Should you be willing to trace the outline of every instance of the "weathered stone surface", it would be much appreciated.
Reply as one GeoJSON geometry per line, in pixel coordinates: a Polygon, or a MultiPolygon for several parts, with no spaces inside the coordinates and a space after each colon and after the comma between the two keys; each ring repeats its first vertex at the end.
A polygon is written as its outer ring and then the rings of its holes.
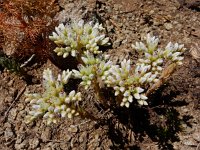
{"type": "Polygon", "coordinates": [[[185,145],[190,146],[197,146],[197,142],[192,138],[188,138],[190,139],[185,139],[181,142],[185,145]]]}
{"type": "Polygon", "coordinates": [[[50,128],[49,127],[45,128],[45,129],[42,133],[41,138],[43,142],[46,142],[51,139],[51,132],[52,132],[50,128]]]}
{"type": "Polygon", "coordinates": [[[192,136],[197,142],[200,142],[200,131],[197,130],[192,136]]]}
{"type": "Polygon", "coordinates": [[[28,148],[33,149],[34,149],[38,147],[39,143],[40,143],[38,138],[32,138],[34,139],[29,139],[29,143],[30,147],[28,148]]]}
{"type": "Polygon", "coordinates": [[[71,125],[68,130],[69,132],[73,133],[77,133],[78,131],[78,127],[77,126],[71,125]]]}
{"type": "Polygon", "coordinates": [[[8,141],[12,140],[15,136],[13,132],[10,128],[7,128],[4,133],[5,140],[8,142],[8,141]]]}
{"type": "Polygon", "coordinates": [[[174,26],[170,23],[165,23],[164,26],[166,30],[171,30],[173,27],[174,26]]]}

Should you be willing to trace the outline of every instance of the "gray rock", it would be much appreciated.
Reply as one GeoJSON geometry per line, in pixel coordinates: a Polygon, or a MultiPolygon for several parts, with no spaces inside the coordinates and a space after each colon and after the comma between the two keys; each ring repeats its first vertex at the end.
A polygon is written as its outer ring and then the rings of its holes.
{"type": "Polygon", "coordinates": [[[5,140],[8,141],[14,138],[15,136],[12,130],[8,128],[7,128],[4,133],[5,140]]]}
{"type": "Polygon", "coordinates": [[[18,134],[17,137],[17,139],[15,143],[18,144],[23,143],[21,142],[25,139],[25,135],[23,134],[18,134]]]}
{"type": "Polygon", "coordinates": [[[185,145],[190,146],[196,146],[197,144],[197,142],[192,138],[188,138],[190,139],[185,139],[181,142],[185,145]]]}
{"type": "Polygon", "coordinates": [[[15,144],[14,146],[16,150],[19,150],[23,148],[23,145],[19,144],[15,144]]]}
{"type": "Polygon", "coordinates": [[[13,108],[12,108],[9,113],[8,119],[9,117],[10,120],[14,120],[16,118],[17,114],[17,109],[13,108]]]}
{"type": "Polygon", "coordinates": [[[69,135],[65,135],[65,141],[68,142],[71,140],[72,136],[68,134],[69,135]]]}
{"type": "Polygon", "coordinates": [[[170,23],[164,23],[164,26],[166,30],[171,30],[173,27],[174,26],[170,23]]]}
{"type": "Polygon", "coordinates": [[[15,149],[18,150],[26,149],[28,146],[29,145],[27,140],[24,140],[23,142],[19,144],[15,144],[15,149]]]}
{"type": "Polygon", "coordinates": [[[106,6],[107,12],[110,13],[112,12],[112,8],[110,6],[106,6]]]}
{"type": "Polygon", "coordinates": [[[73,133],[77,133],[78,131],[78,127],[71,125],[68,130],[69,132],[73,133]]]}
{"type": "Polygon", "coordinates": [[[80,144],[81,143],[85,140],[87,140],[87,132],[84,132],[80,135],[79,140],[80,144]]]}
{"type": "Polygon", "coordinates": [[[179,149],[182,150],[196,150],[196,148],[195,147],[187,146],[183,146],[179,149]]]}
{"type": "Polygon", "coordinates": [[[40,143],[38,138],[32,138],[34,139],[29,139],[29,144],[31,149],[34,149],[38,147],[39,143],[40,143]]]}
{"type": "Polygon", "coordinates": [[[196,141],[200,142],[200,132],[196,131],[198,132],[195,132],[192,136],[196,141]]]}
{"type": "Polygon", "coordinates": [[[48,126],[42,133],[41,138],[43,142],[46,142],[51,139],[51,130],[48,126]]]}
{"type": "Polygon", "coordinates": [[[5,128],[11,128],[12,125],[10,123],[6,122],[4,125],[5,128]]]}

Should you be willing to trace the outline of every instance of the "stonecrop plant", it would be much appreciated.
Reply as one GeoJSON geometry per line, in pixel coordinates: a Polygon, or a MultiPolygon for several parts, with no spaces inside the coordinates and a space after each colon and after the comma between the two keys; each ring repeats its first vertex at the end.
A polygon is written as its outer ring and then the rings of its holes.
{"type": "MultiPolygon", "coordinates": [[[[27,94],[27,99],[32,106],[32,110],[27,117],[28,123],[40,116],[47,119],[48,124],[57,122],[57,117],[66,117],[71,118],[79,114],[79,101],[81,101],[81,93],[79,92],[71,91],[68,95],[64,90],[64,85],[68,83],[69,77],[81,79],[80,86],[83,86],[86,90],[90,88],[94,89],[96,95],[96,99],[104,105],[107,106],[107,100],[102,95],[101,88],[112,88],[115,96],[116,105],[129,108],[131,103],[142,105],[148,105],[148,89],[155,90],[157,89],[152,87],[160,87],[156,84],[163,84],[163,78],[166,78],[171,75],[172,71],[166,76],[166,71],[171,65],[175,66],[173,69],[178,65],[182,64],[183,57],[182,55],[185,50],[184,45],[179,45],[178,43],[172,44],[170,41],[165,48],[158,48],[159,39],[154,36],[147,35],[145,43],[139,42],[132,44],[132,48],[137,51],[140,57],[135,65],[129,60],[124,59],[120,64],[115,64],[110,60],[108,55],[106,55],[101,51],[100,46],[105,46],[110,45],[109,39],[105,34],[105,30],[100,23],[93,24],[93,22],[86,23],[82,20],[66,25],[62,24],[55,28],[56,31],[49,38],[56,43],[58,47],[54,51],[57,55],[65,58],[69,55],[73,56],[79,61],[78,70],[74,69],[71,71],[63,71],[62,75],[58,75],[58,80],[54,78],[50,69],[45,70],[43,76],[44,80],[43,85],[45,90],[43,94],[27,94]]],[[[84,111],[83,107],[80,111],[84,111]]]]}
{"type": "Polygon", "coordinates": [[[102,27],[102,24],[97,23],[93,25],[92,21],[88,23],[84,24],[84,23],[83,19],[79,21],[74,21],[73,23],[64,25],[65,24],[60,24],[59,26],[55,28],[56,32],[53,32],[53,35],[49,37],[58,47],[54,50],[57,54],[59,56],[63,56],[63,58],[66,58],[69,54],[74,57],[78,59],[80,59],[85,52],[88,51],[91,53],[96,54],[102,53],[102,52],[99,48],[99,46],[105,46],[110,44],[109,42],[109,38],[105,36],[104,31],[105,33],[105,28],[102,27]]]}
{"type": "Polygon", "coordinates": [[[26,122],[28,123],[32,121],[38,117],[41,116],[47,121],[47,124],[54,123],[56,123],[59,117],[66,117],[71,118],[75,116],[79,115],[78,109],[79,105],[79,103],[81,100],[81,93],[79,92],[75,92],[74,90],[67,94],[64,90],[64,85],[67,84],[72,72],[68,70],[67,71],[63,71],[62,74],[59,74],[57,79],[55,79],[50,69],[46,69],[43,73],[43,86],[45,91],[41,94],[35,93],[31,94],[27,93],[26,96],[26,101],[31,103],[30,104],[32,105],[32,109],[26,117],[26,122]]]}

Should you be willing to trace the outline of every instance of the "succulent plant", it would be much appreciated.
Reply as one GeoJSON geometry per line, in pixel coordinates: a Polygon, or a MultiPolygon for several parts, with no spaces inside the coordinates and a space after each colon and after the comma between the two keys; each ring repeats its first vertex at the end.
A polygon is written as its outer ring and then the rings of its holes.
{"type": "Polygon", "coordinates": [[[76,69],[72,70],[75,78],[79,78],[83,80],[82,81],[80,84],[84,86],[86,90],[87,89],[91,86],[91,85],[94,80],[96,80],[101,77],[105,76],[106,72],[111,66],[111,61],[106,62],[106,58],[101,56],[101,55],[96,56],[96,57],[92,54],[88,52],[87,51],[86,55],[85,55],[81,58],[84,63],[85,64],[80,64],[78,67],[79,71],[75,70],[76,69]]]}
{"type": "Polygon", "coordinates": [[[103,53],[101,52],[103,51],[99,50],[99,46],[105,46],[110,44],[109,42],[109,38],[105,36],[104,32],[105,30],[102,26],[101,24],[97,23],[93,25],[93,22],[86,23],[85,24],[83,20],[78,21],[74,21],[74,22],[67,25],[61,24],[59,26],[55,28],[56,32],[53,32],[53,35],[48,37],[53,41],[59,46],[54,50],[57,54],[59,56],[63,56],[65,59],[69,54],[74,57],[77,57],[77,55],[81,55],[88,51],[91,53],[96,54],[103,53]]]}
{"type": "Polygon", "coordinates": [[[70,77],[81,79],[80,85],[84,86],[86,90],[90,87],[92,87],[96,93],[97,97],[103,105],[107,105],[105,100],[101,100],[102,96],[101,95],[100,88],[104,88],[106,87],[113,88],[116,101],[121,106],[129,107],[132,102],[137,102],[141,105],[147,105],[148,93],[149,89],[154,90],[153,86],[158,87],[166,81],[161,78],[166,78],[173,73],[173,69],[178,65],[182,64],[183,57],[182,55],[186,49],[185,49],[183,45],[168,43],[164,49],[158,47],[159,39],[154,36],[147,35],[145,43],[141,42],[137,42],[131,47],[138,52],[140,57],[136,64],[132,64],[131,60],[124,59],[120,64],[114,64],[107,55],[103,54],[99,47],[102,45],[109,45],[109,38],[105,37],[104,30],[105,30],[100,23],[93,24],[92,22],[86,23],[82,20],[67,25],[60,24],[50,37],[58,46],[54,51],[60,56],[66,58],[69,54],[74,57],[75,57],[81,62],[78,67],[78,70],[73,69],[72,71],[67,70],[58,75],[57,79],[54,78],[51,70],[49,69],[45,70],[43,74],[44,81],[43,84],[45,90],[43,94],[26,94],[28,100],[32,106],[32,110],[27,117],[27,123],[41,116],[46,119],[48,124],[53,122],[56,123],[59,117],[66,117],[71,118],[74,116],[79,114],[79,101],[81,101],[81,92],[76,93],[74,90],[67,94],[64,90],[64,85],[67,84],[70,77]],[[171,69],[167,75],[166,70],[171,67],[171,69]]]}
{"type": "Polygon", "coordinates": [[[79,66],[79,71],[73,69],[74,76],[82,79],[81,85],[83,85],[87,90],[94,80],[101,79],[104,85],[108,87],[112,87],[115,92],[115,96],[121,97],[120,106],[124,106],[129,107],[131,103],[135,100],[141,105],[148,105],[147,101],[147,97],[144,92],[147,91],[150,86],[159,81],[161,75],[164,69],[166,63],[169,65],[175,63],[180,65],[183,58],[181,55],[186,50],[183,45],[174,44],[174,45],[170,42],[164,50],[158,48],[159,39],[153,36],[152,38],[149,33],[146,38],[146,43],[138,42],[131,46],[140,54],[141,58],[139,58],[137,63],[131,66],[131,60],[124,59],[119,65],[114,65],[111,60],[104,59],[100,59],[104,57],[95,56],[92,54],[88,53],[82,57],[84,64],[79,66]]]}
{"type": "Polygon", "coordinates": [[[68,81],[71,76],[72,72],[68,70],[67,71],[63,71],[62,74],[59,74],[57,79],[54,78],[51,70],[50,69],[46,69],[43,73],[43,77],[44,81],[43,82],[44,92],[41,94],[36,93],[30,94],[26,93],[26,101],[31,103],[32,109],[26,117],[26,121],[27,123],[32,121],[42,115],[45,120],[46,118],[47,124],[53,123],[51,122],[56,123],[59,118],[62,117],[66,117],[71,118],[74,116],[78,115],[79,113],[77,110],[79,106],[79,101],[81,101],[81,93],[79,92],[76,93],[73,89],[68,95],[64,90],[64,85],[68,83],[68,81]]]}
{"type": "Polygon", "coordinates": [[[132,103],[134,98],[135,99],[139,101],[138,102],[141,104],[147,105],[147,102],[145,101],[147,98],[142,92],[145,90],[139,86],[138,78],[136,77],[132,74],[130,60],[128,60],[124,59],[121,63],[120,65],[111,65],[109,69],[107,70],[106,75],[102,79],[107,86],[108,87],[112,87],[115,91],[115,96],[119,96],[120,94],[122,97],[122,99],[120,103],[120,106],[124,106],[129,107],[130,103],[132,103]]]}
{"type": "Polygon", "coordinates": [[[121,95],[122,99],[119,106],[124,106],[129,107],[130,103],[132,103],[134,99],[137,100],[140,105],[149,105],[146,101],[148,99],[144,92],[153,84],[159,81],[161,75],[164,69],[164,63],[169,65],[175,63],[179,65],[183,63],[180,61],[184,58],[181,56],[185,50],[184,45],[178,45],[177,43],[173,45],[171,42],[165,47],[165,50],[158,48],[159,39],[154,36],[152,37],[148,33],[146,39],[146,44],[140,42],[136,42],[136,44],[131,46],[144,58],[139,58],[137,63],[136,63],[135,67],[131,67],[131,61],[124,59],[120,65],[111,65],[105,74],[102,79],[107,86],[108,87],[112,87],[115,91],[115,96],[121,95]]]}

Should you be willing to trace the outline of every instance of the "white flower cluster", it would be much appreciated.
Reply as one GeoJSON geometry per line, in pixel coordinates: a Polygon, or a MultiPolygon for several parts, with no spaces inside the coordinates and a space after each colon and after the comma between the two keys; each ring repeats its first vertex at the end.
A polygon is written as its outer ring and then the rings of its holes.
{"type": "Polygon", "coordinates": [[[59,26],[55,28],[56,32],[53,32],[53,35],[48,37],[53,41],[59,46],[54,50],[57,54],[59,56],[63,56],[65,59],[70,53],[72,57],[76,57],[79,53],[81,54],[85,52],[85,51],[89,51],[90,53],[97,54],[102,53],[103,52],[99,50],[99,46],[105,46],[110,44],[109,42],[109,38],[104,35],[103,33],[105,29],[102,26],[102,24],[97,23],[93,25],[93,22],[91,22],[84,24],[84,20],[80,20],[80,21],[72,23],[68,25],[60,24],[59,26]]]}
{"type": "Polygon", "coordinates": [[[174,63],[181,64],[181,60],[183,59],[182,54],[186,50],[183,45],[178,45],[177,43],[173,45],[171,42],[166,46],[165,50],[159,49],[158,46],[159,39],[155,37],[151,37],[149,33],[146,38],[146,44],[140,42],[136,42],[136,44],[131,46],[135,49],[144,57],[140,58],[132,72],[131,67],[130,60],[123,60],[120,65],[111,65],[104,73],[105,75],[101,77],[104,82],[108,87],[112,87],[115,91],[115,96],[119,95],[122,97],[121,106],[129,107],[130,103],[133,103],[133,98],[137,100],[140,105],[148,105],[146,101],[147,98],[144,92],[149,86],[159,81],[159,78],[163,70],[163,63],[167,61],[170,63],[174,63]]]}
{"type": "Polygon", "coordinates": [[[170,41],[165,48],[164,52],[163,50],[163,55],[165,59],[172,60],[170,61],[175,62],[179,65],[183,64],[182,63],[182,60],[185,58],[181,55],[186,51],[186,47],[185,49],[183,44],[181,45],[177,44],[179,43],[172,44],[170,41]]]}
{"type": "Polygon", "coordinates": [[[96,57],[94,57],[94,55],[88,52],[82,57],[82,59],[84,64],[80,64],[78,67],[79,71],[75,70],[72,70],[74,74],[73,75],[77,78],[78,78],[82,79],[82,83],[81,81],[80,85],[83,85],[85,89],[88,89],[91,85],[93,81],[100,77],[105,78],[106,72],[111,66],[111,61],[105,62],[105,59],[107,58],[103,58],[100,55],[96,57]]]}
{"type": "Polygon", "coordinates": [[[166,47],[165,50],[158,48],[158,45],[159,39],[153,36],[152,38],[150,35],[149,33],[146,38],[146,44],[145,44],[141,42],[136,42],[136,44],[131,46],[141,54],[145,57],[139,59],[135,69],[135,75],[138,76],[140,84],[150,83],[153,82],[157,82],[160,74],[162,73],[163,69],[163,63],[167,61],[172,61],[169,63],[174,63],[181,64],[181,60],[184,58],[181,56],[186,49],[185,50],[184,45],[178,45],[177,43],[173,45],[170,41],[166,47]]]}
{"type": "Polygon", "coordinates": [[[110,68],[112,64],[112,62],[110,61],[105,62],[108,58],[108,56],[107,55],[101,56],[103,55],[99,55],[95,57],[94,56],[94,55],[88,52],[82,57],[81,58],[84,64],[80,64],[78,67],[79,71],[75,70],[76,69],[72,70],[74,77],[77,78],[82,79],[80,85],[83,85],[86,90],[90,87],[93,81],[98,79],[100,78],[105,79],[106,75],[107,77],[108,72],[107,72],[110,68]]]}
{"type": "Polygon", "coordinates": [[[138,79],[140,84],[150,83],[152,82],[156,82],[158,81],[157,77],[162,71],[163,70],[162,66],[164,59],[163,61],[162,53],[161,49],[159,49],[157,48],[159,40],[158,38],[154,37],[152,37],[148,34],[146,38],[146,44],[145,44],[141,42],[136,42],[136,44],[131,46],[135,49],[142,55],[144,55],[144,58],[142,58],[138,59],[138,63],[136,64],[135,71],[135,77],[136,75],[138,79]]]}
{"type": "Polygon", "coordinates": [[[45,70],[44,69],[43,76],[44,81],[43,84],[45,90],[43,94],[39,94],[35,93],[33,94],[26,94],[26,101],[30,102],[32,109],[26,117],[27,124],[40,116],[44,116],[42,117],[47,120],[47,124],[54,123],[56,123],[59,117],[66,117],[71,118],[79,114],[77,110],[79,102],[80,100],[81,102],[81,94],[80,92],[76,93],[73,89],[67,96],[67,94],[64,90],[64,84],[67,84],[68,81],[71,76],[72,72],[68,70],[67,71],[63,71],[62,74],[59,74],[57,80],[53,77],[52,71],[49,69],[45,70]]]}
{"type": "Polygon", "coordinates": [[[137,80],[133,75],[131,72],[131,67],[130,60],[128,60],[124,59],[121,63],[120,65],[111,65],[109,69],[106,71],[104,76],[102,76],[102,79],[108,87],[112,87],[115,91],[115,96],[121,95],[123,97],[121,102],[120,105],[120,106],[124,106],[129,107],[130,103],[132,103],[134,98],[142,105],[147,105],[147,103],[145,100],[148,98],[143,94],[141,93],[145,90],[140,87],[135,86],[135,83],[137,80]]]}
{"type": "Polygon", "coordinates": [[[169,60],[168,64],[172,63],[176,63],[180,64],[180,63],[183,58],[181,55],[185,50],[182,45],[174,44],[169,43],[164,50],[159,49],[158,46],[159,39],[155,37],[151,37],[148,33],[146,40],[146,44],[140,42],[136,42],[136,44],[131,46],[135,49],[144,57],[137,60],[138,61],[133,69],[131,69],[131,64],[130,60],[123,59],[120,65],[114,65],[110,60],[99,58],[101,57],[96,57],[92,54],[87,53],[82,59],[84,64],[79,67],[79,71],[73,69],[74,76],[82,79],[81,85],[82,85],[87,89],[91,85],[93,81],[99,79],[108,87],[112,87],[115,91],[115,96],[123,97],[120,102],[120,106],[124,106],[129,107],[131,102],[132,103],[134,99],[141,105],[149,105],[146,101],[148,98],[144,93],[150,86],[159,81],[159,77],[163,71],[163,63],[169,60]]]}
{"type": "Polygon", "coordinates": [[[75,78],[79,78],[83,80],[82,81],[80,84],[81,85],[83,85],[85,89],[87,89],[91,86],[93,78],[94,79],[96,75],[96,66],[99,62],[100,61],[99,59],[94,57],[92,54],[88,53],[86,55],[81,58],[83,60],[84,64],[80,64],[78,67],[79,71],[75,70],[76,69],[72,70],[72,71],[75,78]]]}
{"type": "Polygon", "coordinates": [[[99,79],[100,77],[103,82],[107,77],[109,73],[109,71],[112,65],[113,65],[112,61],[108,60],[107,59],[106,57],[105,59],[100,62],[98,66],[98,70],[97,73],[99,79]]]}

